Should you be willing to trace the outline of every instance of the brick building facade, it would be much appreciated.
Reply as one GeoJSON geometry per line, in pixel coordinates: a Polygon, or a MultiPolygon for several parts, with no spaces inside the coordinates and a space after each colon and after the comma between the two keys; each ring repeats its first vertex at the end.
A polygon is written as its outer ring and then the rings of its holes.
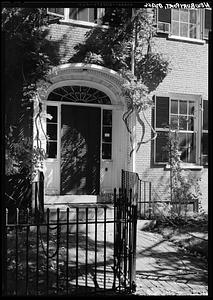
{"type": "MultiPolygon", "coordinates": [[[[205,104],[205,119],[204,116],[204,102],[208,101],[208,64],[209,52],[208,32],[210,28],[210,10],[199,9],[196,13],[186,8],[185,12],[177,9],[167,10],[165,15],[163,11],[157,11],[158,34],[154,39],[153,50],[162,53],[170,62],[170,72],[151,95],[155,100],[155,108],[145,111],[145,117],[160,135],[156,140],[142,145],[133,158],[128,158],[128,148],[129,138],[124,128],[124,124],[117,121],[125,110],[125,101],[122,97],[118,75],[112,70],[98,66],[66,65],[75,53],[74,47],[85,40],[85,34],[95,26],[94,15],[90,15],[93,9],[87,9],[87,16],[76,10],[74,16],[69,9],[64,9],[60,12],[49,9],[50,14],[59,16],[60,21],[49,25],[49,40],[58,42],[60,59],[58,75],[52,78],[54,88],[49,88],[49,94],[62,86],[83,86],[100,88],[109,97],[113,105],[112,132],[106,132],[106,139],[111,135],[112,151],[110,159],[102,159],[100,166],[100,180],[107,180],[100,189],[98,193],[111,192],[114,185],[119,186],[119,176],[121,168],[137,172],[142,180],[152,181],[153,195],[154,200],[167,200],[169,196],[170,169],[167,162],[163,159],[161,151],[162,141],[161,134],[167,130],[159,126],[161,113],[155,110],[161,108],[160,104],[167,105],[168,120],[169,124],[177,117],[193,119],[193,126],[185,125],[181,129],[184,135],[183,146],[185,153],[183,157],[183,169],[192,176],[201,178],[202,206],[207,209],[208,178],[207,149],[207,131],[206,122],[204,131],[204,119],[206,120],[207,105],[205,104]],[[120,138],[116,147],[112,144],[120,138]],[[113,178],[116,168],[119,172],[113,178]],[[111,99],[110,92],[113,88],[113,94],[111,99]],[[120,104],[116,102],[120,96],[120,104]],[[108,179],[106,173],[109,173],[108,179]],[[114,163],[120,160],[117,164],[114,163]]],[[[100,105],[103,112],[101,116],[102,124],[102,129],[111,126],[103,123],[104,111],[109,109],[103,101],[100,105]]],[[[151,138],[151,128],[147,125],[144,140],[151,138]]],[[[136,139],[140,138],[141,128],[136,120],[136,139]]],[[[104,13],[104,9],[94,9],[96,14],[104,13]]],[[[102,140],[102,148],[104,143],[102,140]]]]}

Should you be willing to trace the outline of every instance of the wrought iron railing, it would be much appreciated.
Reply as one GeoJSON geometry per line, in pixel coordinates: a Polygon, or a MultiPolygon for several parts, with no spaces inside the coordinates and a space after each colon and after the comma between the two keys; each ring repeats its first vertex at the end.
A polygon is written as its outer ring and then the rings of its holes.
{"type": "MultiPolygon", "coordinates": [[[[126,196],[127,192],[118,191],[114,190],[114,205],[99,205],[75,207],[64,210],[57,209],[53,210],[48,209],[44,211],[44,218],[32,218],[28,209],[25,214],[25,219],[20,218],[20,211],[16,209],[16,217],[14,222],[9,222],[8,211],[5,212],[3,228],[4,235],[3,246],[4,257],[3,262],[3,294],[19,296],[62,295],[83,295],[107,293],[111,294],[130,293],[134,291],[135,287],[136,232],[137,224],[137,209],[133,202],[132,191],[128,191],[129,197],[126,196]]],[[[37,209],[37,214],[41,213],[37,209]]]]}

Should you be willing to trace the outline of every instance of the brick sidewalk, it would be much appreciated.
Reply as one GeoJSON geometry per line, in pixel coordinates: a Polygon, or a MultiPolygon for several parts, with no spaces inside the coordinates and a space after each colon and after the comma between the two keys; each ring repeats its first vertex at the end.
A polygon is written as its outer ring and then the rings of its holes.
{"type": "Polygon", "coordinates": [[[208,295],[208,283],[207,263],[204,261],[185,253],[185,252],[172,243],[164,239],[160,234],[138,230],[137,235],[137,249],[136,272],[136,281],[137,287],[135,295],[208,295]]]}

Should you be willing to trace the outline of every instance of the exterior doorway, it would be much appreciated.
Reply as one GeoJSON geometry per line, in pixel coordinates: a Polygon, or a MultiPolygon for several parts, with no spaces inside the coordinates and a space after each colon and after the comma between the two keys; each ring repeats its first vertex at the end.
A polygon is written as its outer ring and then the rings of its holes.
{"type": "Polygon", "coordinates": [[[100,188],[100,147],[101,125],[101,109],[99,108],[65,105],[61,105],[61,163],[60,170],[61,174],[60,191],[60,195],[72,194],[76,195],[80,194],[93,195],[98,195],[100,188]]]}

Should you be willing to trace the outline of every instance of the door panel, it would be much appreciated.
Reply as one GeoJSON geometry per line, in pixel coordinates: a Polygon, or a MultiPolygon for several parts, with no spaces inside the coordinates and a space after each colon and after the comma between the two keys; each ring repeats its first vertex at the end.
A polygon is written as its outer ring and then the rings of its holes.
{"type": "Polygon", "coordinates": [[[101,119],[101,108],[95,108],[76,106],[62,105],[61,108],[61,194],[99,194],[100,176],[100,141],[101,119]]]}

